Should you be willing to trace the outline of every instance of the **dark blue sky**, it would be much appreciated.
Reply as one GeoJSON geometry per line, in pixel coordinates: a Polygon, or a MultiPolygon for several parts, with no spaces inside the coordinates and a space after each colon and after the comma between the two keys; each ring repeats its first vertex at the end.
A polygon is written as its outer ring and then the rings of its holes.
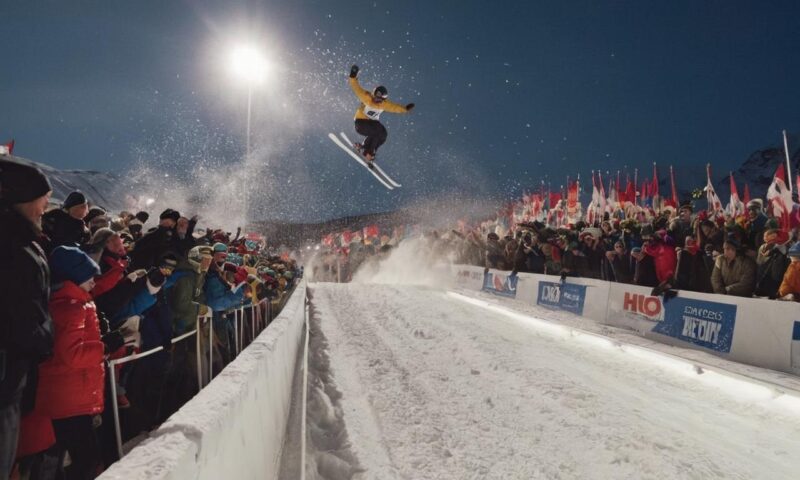
{"type": "Polygon", "coordinates": [[[800,53],[800,2],[587,2],[385,1],[368,2],[294,1],[162,1],[4,2],[0,7],[2,75],[0,82],[0,139],[15,137],[19,155],[61,168],[125,171],[145,168],[175,172],[174,181],[195,182],[191,173],[201,164],[222,178],[243,158],[245,94],[226,73],[225,51],[239,39],[255,39],[277,64],[273,80],[254,97],[255,162],[270,173],[253,187],[261,200],[256,215],[308,220],[391,208],[447,193],[503,197],[537,185],[543,177],[561,185],[568,174],[636,166],[649,170],[653,161],[678,167],[712,163],[720,172],[739,165],[755,149],[780,142],[780,130],[800,131],[800,53]],[[410,117],[383,114],[390,141],[380,150],[379,160],[405,187],[388,193],[324,137],[329,130],[351,132],[355,100],[345,82],[346,72],[352,63],[362,65],[364,86],[387,85],[393,100],[418,104],[410,117]]]}

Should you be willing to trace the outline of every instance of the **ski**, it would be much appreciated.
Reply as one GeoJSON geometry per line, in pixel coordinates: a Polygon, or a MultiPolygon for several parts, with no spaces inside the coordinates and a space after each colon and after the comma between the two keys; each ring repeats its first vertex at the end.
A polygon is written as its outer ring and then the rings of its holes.
{"type": "Polygon", "coordinates": [[[393,191],[394,186],[380,175],[376,169],[370,169],[365,160],[356,153],[355,150],[347,145],[333,133],[329,133],[328,136],[334,143],[347,153],[366,169],[388,189],[393,191]]]}
{"type": "MultiPolygon", "coordinates": [[[[373,167],[390,183],[395,187],[402,187],[402,185],[398,183],[394,180],[384,171],[380,167],[377,163],[373,162],[373,167]]],[[[340,132],[341,136],[345,141],[352,149],[355,149],[355,145],[347,136],[344,132],[340,132]]]]}

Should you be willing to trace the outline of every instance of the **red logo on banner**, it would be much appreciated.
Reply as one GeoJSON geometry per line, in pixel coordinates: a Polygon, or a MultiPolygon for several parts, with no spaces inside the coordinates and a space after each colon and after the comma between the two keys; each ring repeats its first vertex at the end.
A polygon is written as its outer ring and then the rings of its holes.
{"type": "Polygon", "coordinates": [[[658,297],[628,292],[624,292],[623,309],[630,312],[646,316],[653,319],[658,320],[663,319],[663,309],[661,299],[658,297]]]}

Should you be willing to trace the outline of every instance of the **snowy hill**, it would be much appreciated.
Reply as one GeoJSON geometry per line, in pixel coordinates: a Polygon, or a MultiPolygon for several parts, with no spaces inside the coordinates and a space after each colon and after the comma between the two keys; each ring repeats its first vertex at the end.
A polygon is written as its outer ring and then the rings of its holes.
{"type": "MultiPolygon", "coordinates": [[[[741,196],[744,183],[748,183],[753,198],[764,198],[776,170],[780,164],[786,162],[782,141],[781,143],[753,152],[747,160],[737,169],[732,172],[741,196]]],[[[790,135],[788,137],[792,174],[795,179],[800,170],[800,135],[790,135]]],[[[717,179],[714,187],[727,204],[727,198],[730,192],[728,172],[718,171],[712,172],[717,179]]]]}
{"type": "Polygon", "coordinates": [[[2,155],[2,158],[36,166],[46,174],[53,188],[52,199],[54,203],[59,203],[64,200],[69,193],[75,190],[80,190],[85,194],[91,203],[116,211],[125,208],[125,195],[121,192],[120,187],[122,177],[112,173],[87,170],[60,170],[47,165],[16,156],[2,155]]]}

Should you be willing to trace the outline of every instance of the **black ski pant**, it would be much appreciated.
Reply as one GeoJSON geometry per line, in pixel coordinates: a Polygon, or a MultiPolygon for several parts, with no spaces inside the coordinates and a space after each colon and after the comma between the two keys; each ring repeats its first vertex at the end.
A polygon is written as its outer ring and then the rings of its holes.
{"type": "Polygon", "coordinates": [[[81,415],[52,421],[58,447],[61,454],[59,463],[63,465],[64,453],[69,452],[71,464],[64,469],[64,480],[90,480],[95,478],[102,456],[95,429],[93,415],[81,415]]]}
{"type": "Polygon", "coordinates": [[[386,129],[378,120],[362,119],[355,119],[355,130],[361,135],[366,137],[363,142],[363,153],[366,154],[368,153],[374,155],[379,147],[386,141],[388,134],[386,129]]]}

